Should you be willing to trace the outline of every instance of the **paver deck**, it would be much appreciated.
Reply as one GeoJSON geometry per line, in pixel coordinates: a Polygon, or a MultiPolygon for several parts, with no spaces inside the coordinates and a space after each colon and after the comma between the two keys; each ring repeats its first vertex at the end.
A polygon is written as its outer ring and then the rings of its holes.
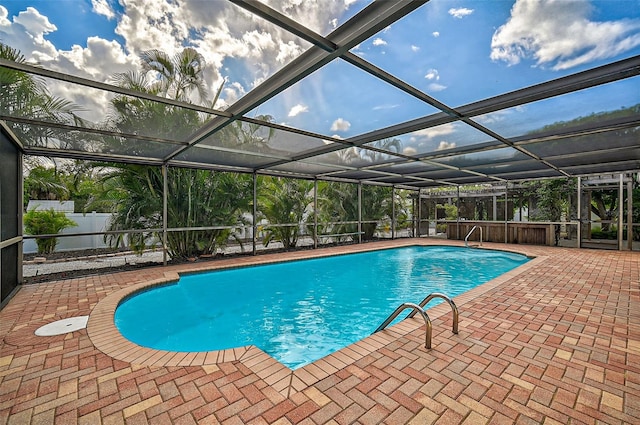
{"type": "MultiPolygon", "coordinates": [[[[118,340],[108,318],[115,298],[142,282],[161,281],[186,270],[282,260],[283,254],[265,255],[80,278],[23,287],[0,313],[0,424],[308,424],[640,424],[640,253],[496,244],[485,244],[486,248],[506,249],[537,257],[526,265],[454,299],[460,311],[459,335],[451,333],[451,316],[445,303],[429,310],[434,326],[432,350],[424,349],[424,324],[413,318],[293,372],[254,347],[191,355],[157,352],[118,340]],[[35,337],[34,330],[51,321],[90,314],[89,328],[59,336],[35,337]]],[[[404,239],[393,241],[285,254],[289,259],[409,244],[454,243],[430,239],[404,239]]]]}

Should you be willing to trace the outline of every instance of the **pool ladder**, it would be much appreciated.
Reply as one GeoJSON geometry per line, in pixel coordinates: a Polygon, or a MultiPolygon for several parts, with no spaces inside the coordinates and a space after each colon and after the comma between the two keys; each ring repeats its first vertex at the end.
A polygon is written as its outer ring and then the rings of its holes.
{"type": "Polygon", "coordinates": [[[480,233],[480,241],[479,245],[482,246],[483,235],[482,228],[483,227],[479,227],[476,225],[474,225],[472,229],[469,231],[464,240],[465,246],[465,247],[469,247],[468,240],[472,233],[477,229],[479,229],[480,233]]]}
{"type": "Polygon", "coordinates": [[[458,335],[459,312],[457,307],[451,298],[444,294],[440,293],[431,293],[418,304],[410,303],[403,303],[372,333],[374,334],[384,329],[402,312],[407,309],[412,309],[412,312],[405,318],[411,318],[419,313],[423,318],[426,325],[425,348],[431,349],[432,329],[431,321],[424,309],[425,306],[432,300],[436,298],[444,299],[451,306],[453,317],[453,327],[452,332],[458,335]]]}

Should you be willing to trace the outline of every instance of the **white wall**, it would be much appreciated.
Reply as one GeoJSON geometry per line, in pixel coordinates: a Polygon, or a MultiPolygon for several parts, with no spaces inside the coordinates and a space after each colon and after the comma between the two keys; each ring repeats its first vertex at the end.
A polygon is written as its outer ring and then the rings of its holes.
{"type": "MultiPolygon", "coordinates": [[[[106,230],[111,217],[111,213],[100,213],[92,212],[87,214],[79,213],[66,213],[66,217],[77,223],[77,226],[64,229],[61,234],[96,232],[102,232],[106,230]]],[[[101,248],[105,248],[109,246],[103,241],[103,235],[92,235],[90,236],[62,237],[57,239],[56,251],[64,251],[88,249],[101,248]]],[[[24,241],[23,250],[24,253],[37,253],[37,246],[34,239],[29,239],[24,241]]]]}

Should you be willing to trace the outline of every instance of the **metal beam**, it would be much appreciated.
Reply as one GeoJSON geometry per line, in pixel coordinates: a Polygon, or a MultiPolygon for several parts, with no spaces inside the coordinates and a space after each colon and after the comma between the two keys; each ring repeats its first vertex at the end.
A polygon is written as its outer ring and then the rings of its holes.
{"type": "MultiPolygon", "coordinates": [[[[231,117],[216,117],[186,140],[190,146],[198,144],[214,133],[296,83],[388,26],[392,24],[428,1],[423,0],[415,1],[392,0],[387,1],[375,1],[338,28],[325,38],[340,47],[329,53],[315,45],[228,108],[231,117]]],[[[172,159],[189,147],[182,147],[166,157],[165,161],[172,159]]]]}
{"type": "Polygon", "coordinates": [[[20,63],[4,59],[0,59],[0,67],[11,69],[60,81],[111,92],[164,104],[219,116],[232,116],[227,112],[190,103],[153,95],[146,93],[132,90],[105,83],[95,81],[71,75],[45,69],[34,65],[30,65],[24,62],[20,63]]]}

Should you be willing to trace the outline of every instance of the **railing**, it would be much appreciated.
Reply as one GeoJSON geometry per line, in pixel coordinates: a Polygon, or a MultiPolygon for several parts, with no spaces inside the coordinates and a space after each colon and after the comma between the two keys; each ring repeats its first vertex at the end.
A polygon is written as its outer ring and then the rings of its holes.
{"type": "Polygon", "coordinates": [[[423,308],[413,303],[403,303],[372,333],[374,334],[384,329],[388,325],[404,310],[409,308],[413,309],[412,316],[417,312],[421,314],[421,315],[425,321],[426,327],[425,348],[429,349],[431,348],[432,330],[432,325],[430,320],[423,308]]]}
{"type": "MultiPolygon", "coordinates": [[[[425,298],[421,303],[420,301],[419,307],[423,309],[430,301],[436,298],[440,298],[445,300],[450,306],[452,310],[453,318],[453,326],[452,331],[454,334],[458,334],[459,314],[458,308],[451,298],[444,294],[440,293],[432,293],[425,298]]],[[[415,316],[416,311],[415,310],[409,314],[406,318],[411,318],[415,316]]]]}
{"type": "Polygon", "coordinates": [[[482,227],[477,227],[479,226],[475,225],[473,227],[466,236],[464,240],[465,246],[468,247],[469,247],[468,242],[468,240],[472,233],[478,228],[480,231],[480,246],[482,246],[482,238],[483,240],[482,233],[482,227]]]}
{"type": "Polygon", "coordinates": [[[426,325],[425,348],[431,349],[432,329],[431,321],[424,309],[425,306],[432,300],[436,298],[444,299],[451,307],[453,315],[453,333],[458,335],[459,312],[457,307],[451,298],[444,294],[440,293],[430,293],[419,305],[412,303],[403,303],[372,333],[374,334],[385,329],[403,310],[410,309],[414,310],[405,318],[413,318],[418,312],[423,318],[426,325]]]}

